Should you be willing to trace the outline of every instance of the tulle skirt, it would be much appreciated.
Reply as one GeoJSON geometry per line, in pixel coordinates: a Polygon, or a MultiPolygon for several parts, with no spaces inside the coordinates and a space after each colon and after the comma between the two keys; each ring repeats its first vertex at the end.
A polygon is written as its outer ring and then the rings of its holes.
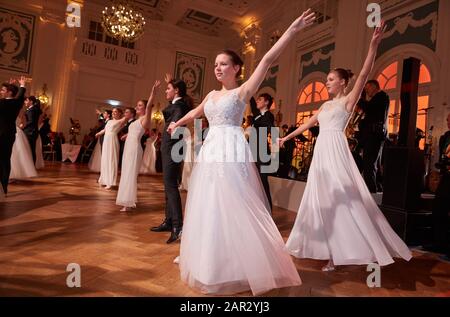
{"type": "Polygon", "coordinates": [[[100,139],[98,139],[88,163],[88,168],[92,171],[96,172],[100,172],[101,168],[101,146],[100,139]]]}
{"type": "Polygon", "coordinates": [[[190,286],[208,294],[231,294],[249,290],[255,295],[277,288],[301,285],[301,280],[289,254],[286,249],[284,242],[270,214],[267,200],[254,163],[249,160],[250,150],[240,127],[212,127],[201,149],[190,179],[180,251],[180,265],[181,279],[190,286]],[[246,156],[245,160],[238,162],[223,160],[224,157],[234,151],[239,156],[246,156]]]}
{"type": "Polygon", "coordinates": [[[16,138],[13,146],[11,158],[11,168],[10,179],[24,179],[38,176],[37,175],[37,172],[34,164],[30,146],[27,138],[24,132],[19,128],[17,128],[16,138]]]}
{"type": "Polygon", "coordinates": [[[144,174],[157,174],[156,169],[156,157],[155,140],[148,140],[145,147],[145,148],[139,173],[144,174]]]}
{"type": "Polygon", "coordinates": [[[372,197],[354,161],[343,132],[334,130],[323,130],[317,140],[305,190],[293,229],[287,242],[287,246],[291,254],[299,258],[308,258],[325,260],[332,259],[335,265],[366,264],[377,262],[381,265],[386,265],[393,262],[393,257],[401,257],[408,261],[411,257],[411,252],[405,244],[393,230],[372,197]]]}

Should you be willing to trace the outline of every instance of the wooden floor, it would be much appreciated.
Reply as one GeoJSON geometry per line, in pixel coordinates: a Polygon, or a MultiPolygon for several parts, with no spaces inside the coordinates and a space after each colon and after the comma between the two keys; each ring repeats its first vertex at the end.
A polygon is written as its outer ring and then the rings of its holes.
{"type": "MultiPolygon", "coordinates": [[[[48,163],[37,179],[11,184],[9,196],[0,203],[0,296],[202,296],[180,281],[178,266],[172,262],[179,251],[179,243],[166,245],[168,234],[149,232],[148,227],[159,224],[163,218],[164,198],[161,176],[144,176],[139,179],[139,207],[130,214],[119,212],[119,207],[115,205],[116,191],[107,191],[98,187],[96,181],[98,175],[90,172],[83,166],[66,163],[48,163]],[[81,288],[67,288],[66,283],[66,266],[73,262],[81,265],[81,288]]],[[[450,296],[450,263],[440,260],[438,255],[414,251],[414,258],[409,262],[399,261],[381,270],[381,288],[371,289],[367,287],[366,280],[369,273],[364,266],[345,266],[334,272],[323,272],[319,269],[325,262],[310,260],[294,260],[304,284],[294,288],[275,290],[264,295],[269,296],[450,296]]],[[[284,238],[288,236],[296,214],[280,209],[274,211],[274,218],[284,238]]],[[[252,294],[244,293],[238,295],[247,296],[252,294]]],[[[183,203],[186,196],[183,192],[183,203]]]]}

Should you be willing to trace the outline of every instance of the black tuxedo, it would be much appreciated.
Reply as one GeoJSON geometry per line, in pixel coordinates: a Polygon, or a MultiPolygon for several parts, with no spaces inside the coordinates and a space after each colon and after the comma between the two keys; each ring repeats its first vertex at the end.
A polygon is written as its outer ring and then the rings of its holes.
{"type": "Polygon", "coordinates": [[[36,162],[36,142],[38,135],[39,131],[38,126],[39,122],[39,118],[42,112],[39,106],[33,105],[32,107],[26,110],[25,114],[26,120],[26,124],[23,130],[26,135],[29,142],[34,162],[36,162]]]}
{"type": "Polygon", "coordinates": [[[169,104],[163,111],[165,121],[165,125],[163,131],[161,145],[161,154],[166,203],[165,214],[165,222],[173,228],[181,229],[183,223],[182,216],[182,208],[181,199],[178,187],[179,179],[181,175],[181,170],[182,162],[174,162],[171,156],[172,147],[182,138],[172,139],[170,134],[166,131],[171,122],[175,122],[182,118],[191,109],[182,98],[173,103],[169,104]]]}
{"type": "Polygon", "coordinates": [[[266,138],[262,141],[260,139],[260,134],[264,139],[264,136],[267,137],[270,132],[270,129],[275,126],[274,124],[275,120],[274,116],[269,110],[262,114],[256,107],[256,103],[251,103],[252,112],[254,117],[254,121],[253,126],[256,129],[257,145],[256,163],[262,184],[271,208],[272,210],[272,201],[271,197],[269,184],[268,179],[268,174],[261,171],[261,166],[270,165],[270,160],[267,162],[262,162],[260,155],[260,148],[263,146],[261,142],[265,142],[266,154],[269,155],[271,154],[269,144],[266,138]]]}
{"type": "Polygon", "coordinates": [[[3,189],[6,195],[11,166],[11,155],[16,133],[16,119],[22,107],[24,100],[25,88],[21,87],[15,99],[0,99],[0,178],[3,189]]]}
{"type": "Polygon", "coordinates": [[[359,125],[359,136],[358,140],[363,151],[363,173],[364,179],[371,193],[376,193],[377,189],[381,191],[381,180],[377,178],[377,170],[380,163],[383,146],[387,131],[386,127],[386,123],[390,101],[388,96],[384,91],[380,91],[372,97],[370,101],[360,100],[358,105],[364,112],[365,116],[359,125]]]}

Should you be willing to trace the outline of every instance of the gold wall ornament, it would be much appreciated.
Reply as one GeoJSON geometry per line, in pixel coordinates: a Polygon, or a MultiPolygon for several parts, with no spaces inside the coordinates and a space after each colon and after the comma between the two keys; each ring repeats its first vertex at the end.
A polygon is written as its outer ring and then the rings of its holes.
{"type": "Polygon", "coordinates": [[[45,82],[42,88],[42,92],[43,93],[39,94],[38,98],[42,105],[47,105],[49,102],[49,98],[46,94],[47,89],[47,85],[45,82]]]}
{"type": "Polygon", "coordinates": [[[162,121],[164,118],[163,114],[160,110],[160,105],[158,102],[158,105],[157,110],[153,113],[151,118],[155,121],[158,126],[162,121]]]}
{"type": "Polygon", "coordinates": [[[144,33],[145,19],[141,11],[135,7],[127,0],[111,0],[111,4],[110,7],[106,7],[102,12],[102,25],[107,35],[117,39],[121,39],[127,42],[134,42],[144,33]]]}

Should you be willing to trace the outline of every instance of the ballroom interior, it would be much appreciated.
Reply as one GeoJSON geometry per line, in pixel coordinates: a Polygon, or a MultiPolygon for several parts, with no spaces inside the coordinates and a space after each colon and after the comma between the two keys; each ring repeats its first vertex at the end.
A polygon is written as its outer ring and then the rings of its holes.
{"type": "MultiPolygon", "coordinates": [[[[386,124],[389,143],[383,155],[383,192],[374,193],[373,197],[395,231],[411,249],[413,257],[409,262],[401,260],[381,269],[381,287],[369,287],[367,281],[370,272],[364,266],[348,265],[331,272],[321,272],[322,260],[292,259],[303,281],[302,286],[274,290],[264,295],[270,297],[450,297],[450,261],[448,253],[423,248],[433,240],[433,210],[442,172],[437,164],[441,163],[440,138],[450,130],[450,0],[132,0],[123,2],[141,16],[141,25],[134,25],[137,35],[127,40],[110,33],[105,17],[117,2],[108,0],[0,0],[0,82],[6,82],[11,78],[26,77],[26,96],[34,95],[39,101],[49,130],[42,138],[43,165],[37,169],[37,177],[10,181],[7,197],[0,197],[0,296],[135,296],[194,297],[203,295],[181,282],[178,266],[172,262],[179,253],[179,243],[166,244],[166,237],[149,231],[164,215],[165,205],[163,173],[156,157],[155,173],[138,175],[138,206],[130,212],[121,212],[115,203],[117,187],[109,191],[99,188],[97,181],[99,174],[88,166],[94,150],[98,113],[117,108],[135,107],[138,101],[147,99],[155,80],[163,80],[166,74],[185,80],[195,107],[211,92],[221,87],[214,74],[216,54],[226,48],[237,51],[245,62],[240,81],[248,79],[268,50],[277,42],[293,20],[310,7],[316,14],[316,22],[300,32],[271,66],[257,92],[274,96],[270,112],[274,115],[276,127],[294,127],[304,123],[330,98],[326,88],[327,76],[330,70],[339,67],[358,73],[364,62],[373,30],[367,26],[371,4],[378,4],[387,27],[369,79],[376,79],[390,98],[386,124]],[[71,262],[81,266],[81,287],[68,287],[66,283],[71,262]],[[416,85],[408,83],[409,63],[416,60],[416,85]],[[410,86],[418,88],[411,93],[410,86]]],[[[297,140],[284,177],[276,173],[268,177],[273,204],[273,219],[285,241],[294,223],[307,181],[317,133],[313,128],[297,140]]],[[[157,135],[163,132],[166,99],[162,90],[155,97],[151,117],[151,127],[157,135]]],[[[183,210],[189,189],[180,184],[183,210]]],[[[353,116],[348,125],[353,129],[357,124],[353,116]]],[[[243,120],[252,113],[247,104],[243,120]]],[[[350,143],[353,130],[347,130],[350,143]]],[[[248,291],[237,296],[251,296],[248,291]]],[[[447,216],[447,234],[450,221],[447,216]]]]}

